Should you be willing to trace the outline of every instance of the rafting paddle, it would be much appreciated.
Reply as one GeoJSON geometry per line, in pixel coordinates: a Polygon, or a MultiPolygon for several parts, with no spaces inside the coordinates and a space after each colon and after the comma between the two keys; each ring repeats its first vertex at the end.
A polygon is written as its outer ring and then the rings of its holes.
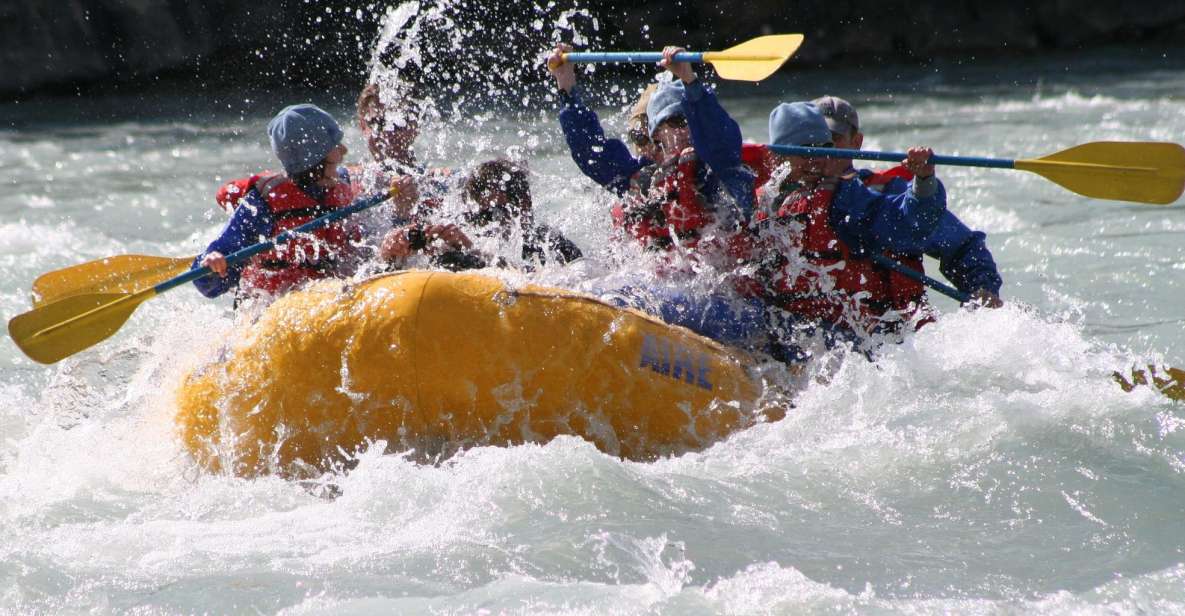
{"type": "Polygon", "coordinates": [[[149,287],[181,274],[190,269],[195,257],[174,258],[144,255],[117,255],[87,262],[46,273],[36,279],[32,286],[34,308],[71,296],[86,294],[128,293],[149,287]]]}
{"type": "MultiPolygon", "coordinates": [[[[721,78],[731,80],[760,81],[776,72],[797,50],[804,40],[803,34],[763,35],[722,51],[712,52],[682,52],[675,55],[674,60],[679,62],[710,63],[721,78]]],[[[562,55],[566,61],[577,63],[656,63],[664,59],[661,52],[568,52],[562,55]]]]}
{"type": "MultiPolygon", "coordinates": [[[[71,295],[40,306],[11,319],[8,324],[9,334],[20,349],[30,358],[40,363],[51,364],[84,350],[109,337],[119,330],[139,305],[156,295],[214,273],[208,266],[189,271],[153,286],[133,292],[102,292],[71,295]]],[[[362,198],[350,205],[333,211],[300,226],[282,233],[269,240],[248,246],[225,257],[228,265],[240,263],[275,246],[382,203],[393,195],[393,191],[362,198]]]]}
{"type": "MultiPolygon", "coordinates": [[[[1165,366],[1162,378],[1154,365],[1147,365],[1147,374],[1144,369],[1132,368],[1132,382],[1127,381],[1124,375],[1117,371],[1112,373],[1113,378],[1125,392],[1131,392],[1137,385],[1150,385],[1163,395],[1172,400],[1185,402],[1185,370],[1165,366]],[[1149,384],[1148,374],[1152,376],[1149,384]]],[[[883,255],[872,255],[872,260],[880,266],[893,270],[961,303],[966,303],[972,300],[970,295],[952,287],[883,255]]]]}
{"type": "MultiPolygon", "coordinates": [[[[1152,204],[1169,204],[1177,200],[1185,189],[1185,149],[1180,144],[1164,142],[1109,142],[1103,141],[1075,146],[1038,159],[1006,159],[937,155],[931,159],[935,164],[944,165],[1015,169],[1033,172],[1077,194],[1094,198],[1152,204]]],[[[768,149],[779,154],[809,157],[842,158],[899,162],[905,159],[905,153],[868,151],[817,147],[770,145],[768,149]]]]}

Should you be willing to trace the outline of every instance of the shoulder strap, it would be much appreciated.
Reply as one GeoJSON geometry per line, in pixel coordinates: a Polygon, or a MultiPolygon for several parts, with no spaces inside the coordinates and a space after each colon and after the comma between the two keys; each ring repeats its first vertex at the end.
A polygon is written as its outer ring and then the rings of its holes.
{"type": "Polygon", "coordinates": [[[317,217],[329,212],[334,208],[321,203],[312,206],[300,208],[294,208],[277,211],[271,205],[269,197],[274,195],[274,191],[291,179],[285,174],[260,175],[255,179],[254,187],[271,210],[274,217],[278,219],[297,218],[317,217]]]}
{"type": "Polygon", "coordinates": [[[255,178],[254,187],[266,201],[269,194],[289,179],[285,174],[268,174],[270,175],[261,174],[255,178]]]}

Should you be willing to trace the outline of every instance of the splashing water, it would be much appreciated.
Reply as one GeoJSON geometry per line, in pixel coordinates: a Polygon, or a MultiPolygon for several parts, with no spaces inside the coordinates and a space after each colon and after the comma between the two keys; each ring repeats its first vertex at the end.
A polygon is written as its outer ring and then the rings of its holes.
{"type": "MultiPolygon", "coordinates": [[[[435,465],[420,465],[378,443],[359,454],[355,469],[298,484],[271,477],[248,480],[200,472],[174,435],[172,391],[189,368],[216,358],[225,338],[243,333],[226,300],[210,302],[183,288],[145,304],[114,339],[51,368],[32,365],[9,343],[0,360],[0,611],[18,613],[107,612],[696,613],[898,612],[1168,613],[1185,611],[1185,411],[1146,388],[1124,393],[1107,378],[1111,370],[1146,360],[1185,364],[1179,302],[1185,279],[1185,221],[1180,207],[1161,209],[1088,201],[1026,176],[975,170],[940,170],[958,214],[985,232],[1005,278],[1003,310],[962,311],[940,299],[941,319],[885,349],[876,364],[837,351],[826,382],[810,382],[782,421],[755,426],[703,451],[647,463],[622,462],[573,437],[541,445],[471,449],[435,465]]],[[[271,164],[261,136],[267,113],[75,123],[65,112],[47,124],[0,132],[0,174],[10,188],[0,199],[0,307],[10,317],[28,308],[28,284],[41,272],[114,253],[197,254],[223,221],[209,199],[217,181],[271,164]]],[[[976,73],[951,67],[938,82],[890,82],[856,72],[783,77],[760,87],[721,86],[721,100],[755,141],[774,102],[849,92],[876,147],[928,142],[952,154],[1038,155],[1086,140],[1150,138],[1144,128],[1185,135],[1185,105],[1172,93],[1185,86],[1185,68],[1134,57],[1113,74],[1069,72],[1040,84],[1040,92],[979,82],[976,73]]],[[[430,90],[439,117],[424,125],[418,148],[426,163],[464,170],[480,160],[509,155],[528,161],[538,217],[580,243],[588,260],[505,277],[585,290],[652,282],[640,251],[610,239],[607,196],[577,174],[562,139],[535,50],[495,69],[446,65],[439,54],[403,50],[373,64],[379,81],[413,64],[449,83],[510,82],[459,94],[437,83],[430,90]]],[[[444,37],[443,48],[459,55],[467,39],[495,34],[449,19],[450,4],[386,10],[379,52],[410,28],[444,37]]],[[[588,11],[555,5],[518,23],[541,22],[539,52],[559,38],[607,44],[588,11]]],[[[618,110],[637,90],[637,82],[591,90],[610,136],[622,130],[618,110]]],[[[1014,62],[993,74],[1023,84],[1043,66],[1014,62]]],[[[192,110],[202,99],[161,95],[156,106],[192,110]]],[[[356,128],[346,127],[352,152],[366,151],[356,128]]],[[[452,195],[442,207],[452,216],[467,206],[452,195]]],[[[515,251],[493,242],[485,247],[509,258],[515,251]]]]}

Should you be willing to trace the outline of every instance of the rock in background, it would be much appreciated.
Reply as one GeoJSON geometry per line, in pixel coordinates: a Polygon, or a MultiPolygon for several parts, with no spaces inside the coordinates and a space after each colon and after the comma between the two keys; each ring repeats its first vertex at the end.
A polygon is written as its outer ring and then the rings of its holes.
{"type": "MultiPolygon", "coordinates": [[[[140,83],[163,74],[176,79],[226,80],[253,79],[270,84],[292,82],[314,87],[358,82],[364,77],[370,49],[387,3],[371,1],[225,0],[6,0],[0,3],[0,98],[13,98],[44,91],[69,91],[79,87],[109,83],[140,83]]],[[[1079,0],[903,3],[880,0],[764,0],[688,2],[607,0],[574,4],[597,18],[602,45],[653,48],[670,41],[700,48],[721,48],[766,32],[803,32],[808,38],[797,60],[816,63],[874,64],[886,60],[926,61],[936,57],[986,53],[1015,54],[1122,43],[1167,47],[1185,38],[1185,2],[1131,0],[1122,3],[1079,0]]],[[[492,13],[501,16],[481,54],[537,53],[538,33],[531,25],[540,10],[534,2],[470,1],[461,7],[462,20],[489,20],[492,13]]]]}

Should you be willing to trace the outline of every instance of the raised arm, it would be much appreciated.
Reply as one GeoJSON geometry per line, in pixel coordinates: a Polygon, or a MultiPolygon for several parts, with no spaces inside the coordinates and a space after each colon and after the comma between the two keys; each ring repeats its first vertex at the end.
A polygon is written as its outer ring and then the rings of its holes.
{"type": "Polygon", "coordinates": [[[563,106],[560,113],[560,123],[573,160],[581,172],[599,185],[620,195],[628,191],[630,178],[640,169],[651,162],[644,158],[635,158],[624,143],[617,139],[606,139],[597,115],[581,101],[577,92],[561,93],[563,106]]]}
{"type": "Polygon", "coordinates": [[[719,179],[724,188],[738,205],[747,220],[752,211],[755,177],[751,170],[743,164],[741,154],[742,140],[739,125],[721,106],[714,92],[697,80],[684,86],[684,104],[692,143],[698,156],[719,179]]]}
{"type": "Polygon", "coordinates": [[[671,46],[664,49],[662,65],[684,83],[682,104],[687,121],[692,144],[698,157],[718,178],[722,187],[735,202],[744,219],[748,220],[752,213],[755,175],[742,163],[741,154],[742,139],[739,126],[721,106],[714,92],[700,81],[689,63],[674,61],[674,56],[683,51],[682,47],[671,46]]]}
{"type": "Polygon", "coordinates": [[[554,49],[547,62],[548,70],[556,80],[562,105],[559,120],[573,160],[581,172],[599,185],[620,195],[628,191],[630,177],[650,161],[634,157],[624,143],[617,139],[607,139],[595,113],[582,102],[576,87],[576,79],[573,65],[563,59],[563,54],[572,49],[569,45],[561,44],[554,49]]]}

